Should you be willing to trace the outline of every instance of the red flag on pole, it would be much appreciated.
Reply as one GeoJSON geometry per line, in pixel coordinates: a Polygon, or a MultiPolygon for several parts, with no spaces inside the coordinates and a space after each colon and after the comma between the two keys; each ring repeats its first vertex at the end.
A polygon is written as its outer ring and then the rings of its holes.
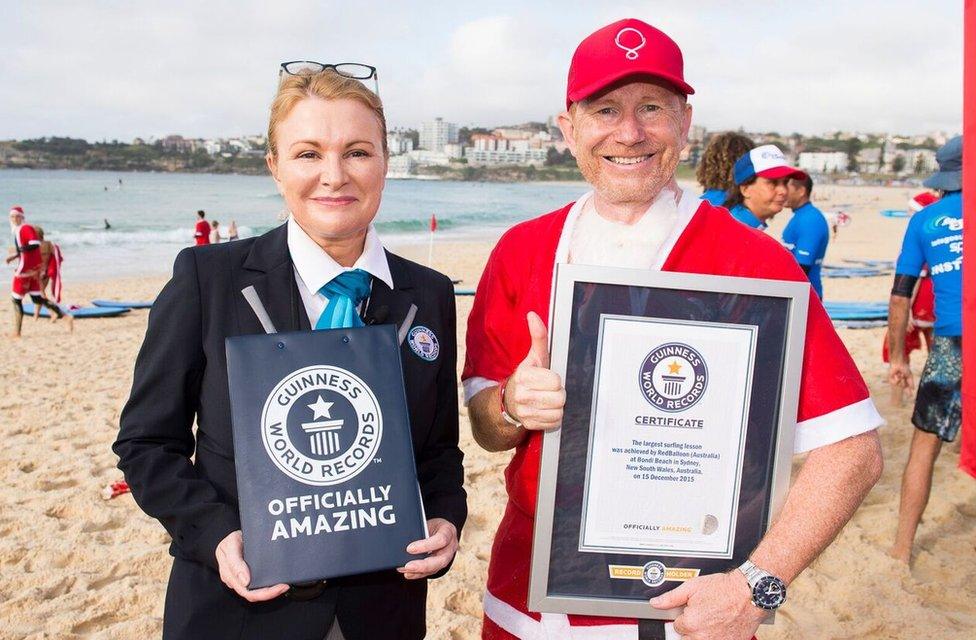
{"type": "Polygon", "coordinates": [[[432,233],[436,231],[437,227],[437,222],[436,215],[432,213],[430,221],[430,232],[432,233]]]}
{"type": "MultiPolygon", "coordinates": [[[[976,339],[976,267],[976,236],[972,231],[976,226],[976,0],[966,0],[964,4],[964,43],[963,62],[964,84],[963,133],[963,204],[964,226],[970,229],[972,233],[964,234],[964,255],[968,254],[969,258],[963,261],[963,333],[969,335],[968,342],[976,339]]],[[[976,478],[976,349],[963,349],[962,404],[963,416],[960,468],[976,478]]]]}

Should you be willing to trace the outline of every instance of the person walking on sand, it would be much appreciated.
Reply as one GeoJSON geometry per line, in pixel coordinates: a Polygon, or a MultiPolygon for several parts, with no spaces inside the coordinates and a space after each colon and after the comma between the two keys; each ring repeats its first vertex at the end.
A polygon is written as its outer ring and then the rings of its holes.
{"type": "MultiPolygon", "coordinates": [[[[52,315],[52,321],[56,321],[67,316],[59,307],[43,297],[40,280],[42,261],[40,249],[41,241],[34,227],[26,223],[23,209],[19,206],[13,206],[9,213],[9,222],[14,241],[15,254],[6,257],[6,264],[17,262],[11,288],[11,295],[13,303],[13,330],[12,337],[19,338],[21,334],[24,310],[23,302],[24,296],[29,296],[36,307],[45,306],[52,315]]],[[[67,314],[69,330],[73,330],[73,317],[67,314]]]]}
{"type": "Polygon", "coordinates": [[[911,421],[915,428],[902,481],[897,532],[889,555],[905,563],[910,563],[916,532],[930,496],[934,464],[944,442],[953,442],[961,426],[962,322],[963,199],[962,194],[962,136],[957,136],[940,148],[936,155],[939,170],[923,182],[924,186],[941,191],[943,198],[914,214],[910,219],[896,266],[889,306],[889,384],[899,389],[912,389],[913,377],[905,351],[910,301],[923,265],[927,264],[934,292],[935,319],[932,342],[919,384],[911,421]]]}
{"type": "MultiPolygon", "coordinates": [[[[40,248],[42,259],[40,275],[41,281],[41,291],[43,296],[57,303],[61,303],[62,285],[61,269],[63,261],[63,255],[59,245],[45,238],[45,233],[42,227],[38,226],[36,230],[41,242],[40,248]],[[48,288],[50,284],[50,296],[48,297],[48,288]]],[[[40,310],[35,306],[35,318],[40,310]]]]}

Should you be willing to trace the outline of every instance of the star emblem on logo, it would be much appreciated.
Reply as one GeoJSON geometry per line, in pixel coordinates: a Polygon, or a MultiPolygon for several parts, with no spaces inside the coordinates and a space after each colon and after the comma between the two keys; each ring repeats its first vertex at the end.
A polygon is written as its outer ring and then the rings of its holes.
{"type": "Polygon", "coordinates": [[[334,403],[332,402],[325,402],[319,394],[315,403],[307,405],[314,413],[313,420],[317,420],[323,417],[327,419],[331,419],[330,411],[334,403]]]}
{"type": "Polygon", "coordinates": [[[673,361],[668,365],[669,373],[671,374],[675,374],[679,373],[681,369],[681,365],[676,362],[677,361],[673,361]]]}

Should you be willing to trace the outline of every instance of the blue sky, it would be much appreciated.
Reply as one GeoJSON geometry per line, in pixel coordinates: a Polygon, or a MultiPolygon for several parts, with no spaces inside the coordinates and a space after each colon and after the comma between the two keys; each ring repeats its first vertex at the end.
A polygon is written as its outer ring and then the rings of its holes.
{"type": "Polygon", "coordinates": [[[579,40],[602,25],[624,17],[639,17],[670,34],[684,50],[687,80],[695,87],[695,122],[711,129],[739,128],[811,133],[838,129],[913,133],[961,130],[962,1],[890,2],[639,2],[618,4],[534,2],[333,2],[290,0],[275,2],[26,2],[1,0],[0,47],[0,139],[66,135],[96,140],[180,134],[193,137],[230,136],[264,131],[281,60],[367,61],[379,68],[380,90],[391,126],[414,126],[437,115],[464,125],[492,126],[546,118],[561,109],[569,60],[579,40]]]}

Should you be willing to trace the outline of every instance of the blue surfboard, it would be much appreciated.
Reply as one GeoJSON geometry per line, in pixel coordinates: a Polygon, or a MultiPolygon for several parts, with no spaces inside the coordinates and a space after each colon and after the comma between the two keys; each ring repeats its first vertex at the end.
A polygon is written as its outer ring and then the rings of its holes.
{"type": "MultiPolygon", "coordinates": [[[[83,307],[76,309],[68,309],[62,308],[63,312],[71,315],[75,318],[94,318],[115,317],[129,312],[129,308],[111,307],[83,307]]],[[[29,302],[24,302],[23,307],[24,315],[33,315],[34,311],[34,305],[29,302]]],[[[48,318],[52,315],[47,308],[42,307],[40,310],[40,317],[48,318]]]]}
{"type": "Polygon", "coordinates": [[[847,301],[825,301],[824,306],[830,318],[835,321],[867,321],[886,320],[888,316],[888,303],[883,301],[875,302],[847,301]]]}
{"type": "Polygon", "coordinates": [[[154,301],[120,301],[100,299],[92,300],[92,304],[97,307],[114,308],[145,309],[151,308],[154,301]]]}

